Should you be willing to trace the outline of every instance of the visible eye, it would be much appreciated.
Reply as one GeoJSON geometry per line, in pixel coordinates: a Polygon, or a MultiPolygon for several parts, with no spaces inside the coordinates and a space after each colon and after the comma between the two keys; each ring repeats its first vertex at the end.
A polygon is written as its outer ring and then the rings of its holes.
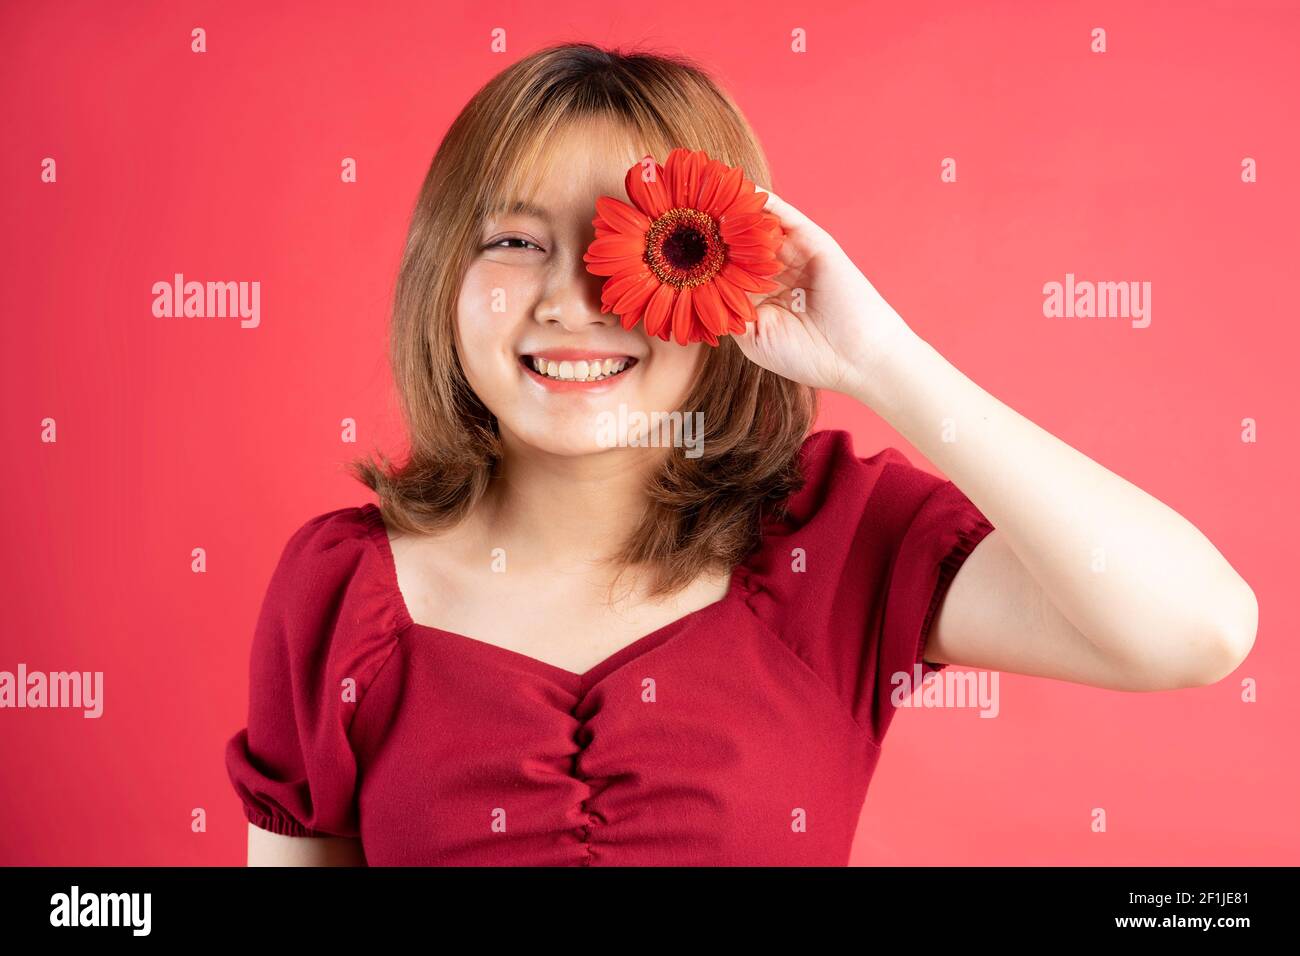
{"type": "Polygon", "coordinates": [[[519,246],[504,246],[501,244],[511,242],[522,243],[539,251],[543,251],[540,246],[525,238],[516,236],[509,236],[494,241],[484,246],[483,249],[500,248],[522,248],[519,246]]]}

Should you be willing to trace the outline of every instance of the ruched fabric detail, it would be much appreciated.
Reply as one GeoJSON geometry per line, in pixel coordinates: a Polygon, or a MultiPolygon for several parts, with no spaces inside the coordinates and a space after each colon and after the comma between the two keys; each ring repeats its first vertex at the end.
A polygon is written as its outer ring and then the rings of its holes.
{"type": "Polygon", "coordinates": [[[893,447],[860,459],[845,431],[809,435],[799,456],[805,480],[780,519],[765,520],[761,544],[734,570],[727,596],[635,640],[581,675],[509,649],[412,619],[397,583],[395,563],[381,514],[374,504],[339,509],[310,519],[290,537],[271,579],[253,638],[248,726],[229,740],[226,755],[230,778],[250,823],[282,835],[358,837],[370,865],[845,865],[863,802],[894,712],[890,684],[899,672],[943,667],[923,659],[927,636],[958,569],[993,526],[953,484],[916,468],[893,447]]]}

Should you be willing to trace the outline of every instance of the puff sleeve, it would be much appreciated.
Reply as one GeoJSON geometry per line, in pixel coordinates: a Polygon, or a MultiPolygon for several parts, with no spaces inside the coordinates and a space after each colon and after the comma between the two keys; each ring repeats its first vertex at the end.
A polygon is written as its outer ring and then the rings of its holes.
{"type": "Polygon", "coordinates": [[[360,837],[357,798],[358,761],[347,732],[364,693],[392,647],[361,628],[364,615],[357,605],[355,580],[366,554],[360,546],[365,533],[358,509],[350,508],[315,516],[295,531],[286,543],[265,593],[251,645],[248,724],[228,741],[225,753],[227,772],[249,823],[282,835],[360,837]]]}
{"type": "Polygon", "coordinates": [[[788,516],[766,528],[761,552],[753,559],[759,593],[753,605],[791,649],[839,696],[857,724],[879,745],[896,710],[890,698],[906,674],[909,681],[947,666],[922,659],[927,638],[942,602],[960,566],[994,526],[954,484],[915,467],[899,450],[890,446],[867,458],[856,456],[849,433],[831,429],[811,434],[800,451],[806,485],[791,498],[788,516]]]}

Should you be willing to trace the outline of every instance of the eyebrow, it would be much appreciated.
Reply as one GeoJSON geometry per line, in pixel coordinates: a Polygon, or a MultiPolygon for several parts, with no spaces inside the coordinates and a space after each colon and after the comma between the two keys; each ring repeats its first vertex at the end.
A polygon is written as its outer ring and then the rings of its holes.
{"type": "Polygon", "coordinates": [[[550,217],[549,211],[543,208],[521,200],[517,200],[512,203],[499,202],[493,210],[494,215],[504,212],[508,214],[521,214],[548,221],[550,217]]]}

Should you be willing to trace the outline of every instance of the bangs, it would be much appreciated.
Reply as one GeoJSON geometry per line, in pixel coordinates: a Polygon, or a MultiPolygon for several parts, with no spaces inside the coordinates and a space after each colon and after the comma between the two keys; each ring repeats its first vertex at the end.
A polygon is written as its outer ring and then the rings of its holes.
{"type": "MultiPolygon", "coordinates": [[[[581,137],[591,153],[601,158],[612,157],[629,168],[647,154],[662,164],[670,150],[685,143],[675,142],[660,129],[653,127],[639,128],[633,119],[609,109],[581,112],[571,103],[562,112],[546,117],[531,117],[493,143],[491,166],[482,170],[479,180],[480,190],[475,205],[477,221],[474,229],[481,229],[488,215],[509,202],[540,204],[545,185],[558,171],[554,169],[553,144],[563,137],[574,135],[581,137]]],[[[616,198],[630,201],[621,188],[616,198]]]]}

